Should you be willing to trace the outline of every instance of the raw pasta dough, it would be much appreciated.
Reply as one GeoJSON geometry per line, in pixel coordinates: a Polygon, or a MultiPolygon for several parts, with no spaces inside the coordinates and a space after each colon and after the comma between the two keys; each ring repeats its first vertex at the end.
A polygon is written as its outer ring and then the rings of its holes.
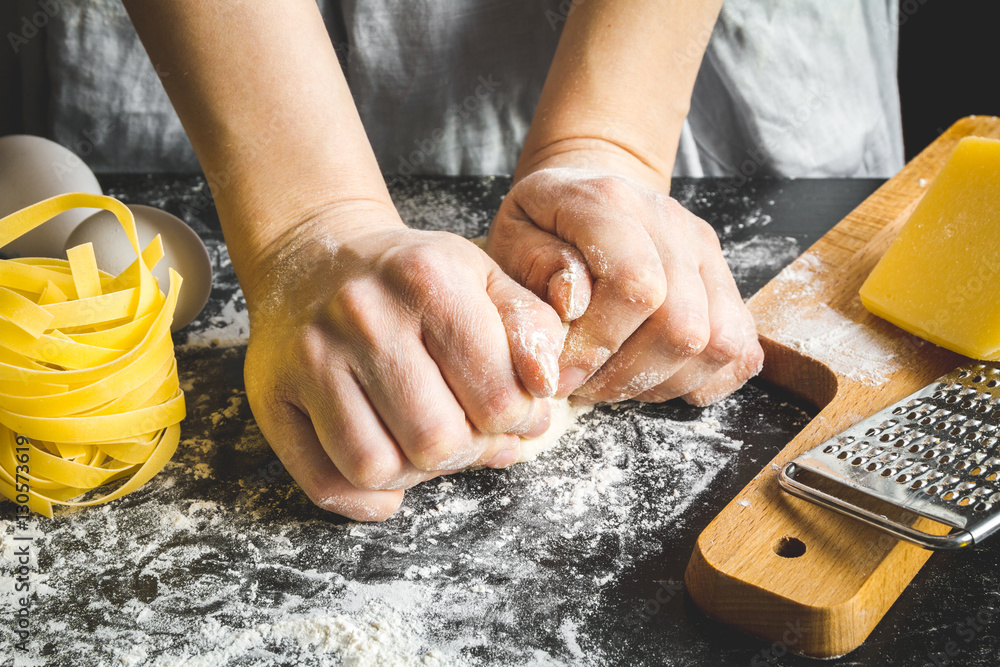
{"type": "Polygon", "coordinates": [[[534,460],[538,455],[556,445],[564,434],[574,428],[577,419],[593,410],[593,405],[579,406],[570,406],[568,399],[552,399],[551,404],[551,418],[550,425],[547,431],[537,438],[522,438],[519,462],[534,460]]]}

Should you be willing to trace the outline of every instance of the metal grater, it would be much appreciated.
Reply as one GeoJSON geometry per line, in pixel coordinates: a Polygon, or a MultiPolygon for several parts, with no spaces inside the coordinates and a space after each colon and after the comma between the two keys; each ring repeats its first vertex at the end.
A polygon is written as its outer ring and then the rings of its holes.
{"type": "Polygon", "coordinates": [[[1000,527],[1000,364],[977,362],[963,366],[787,463],[778,476],[780,485],[789,493],[860,520],[897,537],[929,549],[954,549],[976,545],[1000,527]],[[956,529],[947,535],[933,535],[851,501],[852,490],[956,529]],[[816,485],[803,480],[812,477],[808,472],[820,476],[816,485]]]}

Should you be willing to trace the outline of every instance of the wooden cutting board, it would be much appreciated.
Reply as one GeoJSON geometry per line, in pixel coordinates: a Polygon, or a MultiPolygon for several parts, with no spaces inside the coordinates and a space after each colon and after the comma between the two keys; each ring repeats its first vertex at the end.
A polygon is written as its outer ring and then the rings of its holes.
{"type": "MultiPolygon", "coordinates": [[[[763,378],[815,404],[821,411],[718,515],[699,537],[685,575],[688,592],[697,605],[710,616],[772,642],[779,642],[790,652],[825,658],[846,654],[861,644],[932,553],[895,539],[865,525],[786,494],[778,487],[777,472],[791,459],[959,366],[965,358],[919,339],[868,313],[859,301],[858,290],[958,142],[967,135],[1000,138],[1000,118],[973,115],[957,122],[766,286],[749,301],[765,352],[763,378]]],[[[945,527],[921,519],[919,528],[944,533],[945,527]]]]}

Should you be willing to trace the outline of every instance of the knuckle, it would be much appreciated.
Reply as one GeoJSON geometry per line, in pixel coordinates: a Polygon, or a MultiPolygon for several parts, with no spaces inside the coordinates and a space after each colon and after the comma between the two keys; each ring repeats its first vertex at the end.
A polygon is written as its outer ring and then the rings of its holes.
{"type": "Polygon", "coordinates": [[[711,337],[702,353],[714,361],[724,365],[739,358],[745,346],[742,337],[727,330],[715,332],[711,337]]]}
{"type": "Polygon", "coordinates": [[[697,217],[692,215],[694,232],[697,239],[703,244],[715,250],[721,251],[721,243],[715,229],[707,222],[697,217]]]}
{"type": "Polygon", "coordinates": [[[330,308],[334,325],[337,329],[366,342],[371,346],[382,336],[383,326],[378,315],[380,309],[375,306],[381,299],[375,286],[365,281],[350,281],[341,286],[332,299],[330,308]]]}
{"type": "Polygon", "coordinates": [[[700,354],[710,342],[711,334],[708,323],[704,319],[691,315],[681,318],[675,318],[664,325],[662,331],[662,339],[673,351],[675,355],[684,358],[694,357],[700,354]]]}
{"type": "Polygon", "coordinates": [[[382,490],[391,488],[396,479],[395,471],[384,459],[370,452],[360,452],[347,470],[342,471],[345,476],[354,487],[365,490],[382,490]]]}
{"type": "Polygon", "coordinates": [[[440,247],[445,241],[435,236],[435,240],[422,243],[410,244],[400,248],[389,250],[383,259],[383,267],[388,279],[408,296],[419,299],[425,296],[429,289],[440,283],[444,270],[448,264],[443,255],[440,247]]]}
{"type": "Polygon", "coordinates": [[[447,470],[461,468],[470,464],[476,457],[471,450],[471,436],[466,429],[460,429],[441,424],[426,426],[411,437],[407,454],[414,466],[425,471],[447,470]]]}
{"type": "Polygon", "coordinates": [[[753,340],[746,348],[742,356],[738,361],[736,372],[737,377],[742,383],[760,373],[763,367],[764,361],[764,352],[761,346],[757,340],[753,340]]]}
{"type": "Polygon", "coordinates": [[[644,312],[651,313],[658,309],[666,299],[667,293],[667,283],[661,267],[654,267],[638,264],[625,264],[618,273],[614,280],[613,285],[615,292],[620,298],[634,304],[644,312]]]}
{"type": "Polygon", "coordinates": [[[522,400],[511,391],[502,386],[495,386],[488,389],[481,406],[480,414],[474,422],[477,428],[485,433],[494,434],[509,433],[522,424],[530,414],[522,400]]]}
{"type": "Polygon", "coordinates": [[[583,192],[587,195],[596,199],[601,203],[614,202],[619,202],[634,197],[636,193],[634,187],[623,180],[615,177],[598,177],[586,180],[583,184],[583,192]]]}

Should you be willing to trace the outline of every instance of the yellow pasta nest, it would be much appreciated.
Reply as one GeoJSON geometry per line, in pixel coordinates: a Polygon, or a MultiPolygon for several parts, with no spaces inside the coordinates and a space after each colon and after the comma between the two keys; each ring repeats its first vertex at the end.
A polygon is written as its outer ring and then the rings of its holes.
{"type": "Polygon", "coordinates": [[[118,217],[138,259],[117,277],[98,270],[91,243],[67,251],[68,260],[29,258],[0,260],[0,494],[51,518],[53,505],[93,505],[119,498],[140,487],[162,469],[177,447],[185,406],[179,384],[170,327],[182,278],[171,269],[168,293],[164,296],[150,270],[164,255],[159,235],[141,251],[132,214],[126,206],[111,197],[88,194],[66,194],[49,199],[0,219],[0,247],[62,212],[77,207],[106,209],[118,217]],[[74,498],[114,480],[128,479],[113,491],[102,496],[73,503],[74,498]]]}

